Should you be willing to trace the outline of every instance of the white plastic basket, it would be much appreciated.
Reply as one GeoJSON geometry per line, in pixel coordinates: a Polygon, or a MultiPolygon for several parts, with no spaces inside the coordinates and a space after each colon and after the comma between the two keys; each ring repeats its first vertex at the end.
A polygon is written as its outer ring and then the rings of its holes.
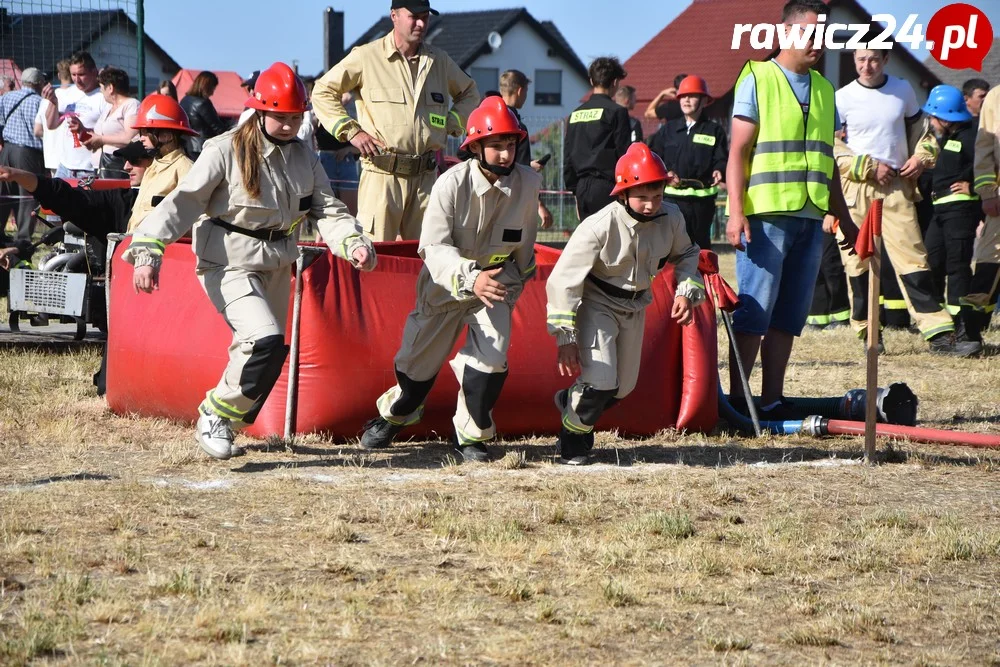
{"type": "Polygon", "coordinates": [[[10,273],[9,309],[15,311],[74,316],[79,317],[83,316],[88,280],[88,275],[81,273],[45,272],[26,269],[14,269],[10,273]]]}

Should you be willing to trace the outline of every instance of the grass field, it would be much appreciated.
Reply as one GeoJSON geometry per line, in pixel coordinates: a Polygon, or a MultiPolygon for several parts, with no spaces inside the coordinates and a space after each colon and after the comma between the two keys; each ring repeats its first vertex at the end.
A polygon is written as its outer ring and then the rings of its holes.
{"type": "MultiPolygon", "coordinates": [[[[409,442],[377,455],[311,435],[294,443],[239,440],[250,448],[246,457],[218,463],[199,453],[189,425],[109,415],[90,384],[98,351],[51,354],[0,349],[0,664],[689,664],[1000,664],[1000,452],[881,442],[887,462],[873,468],[859,462],[859,439],[762,438],[664,433],[646,441],[626,441],[609,432],[598,435],[599,464],[583,470],[553,465],[551,438],[505,442],[503,460],[483,465],[455,465],[443,443],[409,442]]],[[[921,399],[922,424],[1000,434],[1000,332],[990,331],[989,357],[956,361],[930,356],[916,335],[888,331],[881,371],[884,381],[906,380],[921,399]]],[[[788,378],[790,396],[834,396],[864,384],[861,345],[843,329],[807,334],[797,344],[788,378]]]]}

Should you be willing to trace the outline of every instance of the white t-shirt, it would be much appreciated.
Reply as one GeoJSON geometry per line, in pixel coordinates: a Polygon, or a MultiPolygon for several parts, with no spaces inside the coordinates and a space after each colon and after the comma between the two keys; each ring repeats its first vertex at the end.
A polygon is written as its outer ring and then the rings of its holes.
{"type": "Polygon", "coordinates": [[[48,129],[46,118],[46,111],[50,104],[47,100],[43,98],[40,104],[35,119],[35,124],[40,124],[43,129],[43,134],[42,139],[43,145],[44,167],[49,170],[53,170],[58,169],[60,153],[60,135],[61,127],[54,130],[48,129]]]}
{"type": "Polygon", "coordinates": [[[877,88],[866,87],[856,80],[836,91],[836,105],[846,130],[848,146],[856,153],[868,155],[898,170],[908,159],[906,120],[920,113],[920,108],[911,85],[905,80],[887,75],[884,84],[877,88]]]}
{"type": "MultiPolygon", "coordinates": [[[[60,114],[72,112],[77,114],[80,122],[84,127],[93,128],[98,121],[106,103],[99,87],[89,93],[84,93],[74,86],[63,90],[77,90],[77,95],[66,94],[66,103],[56,92],[60,103],[60,114]]],[[[73,135],[68,129],[67,123],[63,122],[60,129],[65,130],[60,159],[60,164],[68,169],[79,170],[93,170],[92,156],[90,150],[83,146],[75,147],[73,135]]]]}

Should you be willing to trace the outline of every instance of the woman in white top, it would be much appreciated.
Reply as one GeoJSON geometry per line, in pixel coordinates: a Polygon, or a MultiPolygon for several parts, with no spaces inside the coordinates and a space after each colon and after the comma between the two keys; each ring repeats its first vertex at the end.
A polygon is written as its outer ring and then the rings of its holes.
{"type": "MultiPolygon", "coordinates": [[[[103,171],[116,170],[124,173],[124,160],[113,155],[116,150],[130,143],[139,133],[132,127],[138,112],[138,100],[129,96],[129,77],[125,71],[112,67],[106,67],[98,74],[98,82],[105,101],[100,117],[91,132],[92,136],[82,143],[93,152],[93,165],[103,171]]],[[[115,177],[120,174],[111,173],[107,176],[115,177]]]]}

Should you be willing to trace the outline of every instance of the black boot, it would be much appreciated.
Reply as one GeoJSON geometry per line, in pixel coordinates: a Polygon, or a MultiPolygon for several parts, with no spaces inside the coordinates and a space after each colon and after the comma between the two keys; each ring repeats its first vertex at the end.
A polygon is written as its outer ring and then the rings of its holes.
{"type": "Polygon", "coordinates": [[[590,463],[589,451],[593,443],[593,433],[585,434],[572,433],[562,426],[557,440],[558,460],[561,464],[577,466],[586,465],[590,463]]]}
{"type": "Polygon", "coordinates": [[[928,341],[930,350],[933,354],[938,354],[961,357],[971,357],[981,352],[982,346],[981,342],[968,340],[961,341],[956,338],[955,332],[944,332],[934,336],[928,341]]]}
{"type": "Polygon", "coordinates": [[[467,462],[488,462],[491,457],[485,443],[477,443],[461,444],[457,436],[452,435],[452,443],[456,452],[461,455],[462,459],[467,462]]]}
{"type": "Polygon", "coordinates": [[[956,319],[956,340],[973,341],[982,343],[982,334],[984,314],[969,306],[962,306],[960,314],[956,319]]]}
{"type": "Polygon", "coordinates": [[[403,430],[404,426],[390,423],[380,416],[366,423],[364,427],[364,432],[361,438],[360,445],[363,449],[369,450],[386,448],[392,443],[393,439],[399,432],[403,430]]]}

